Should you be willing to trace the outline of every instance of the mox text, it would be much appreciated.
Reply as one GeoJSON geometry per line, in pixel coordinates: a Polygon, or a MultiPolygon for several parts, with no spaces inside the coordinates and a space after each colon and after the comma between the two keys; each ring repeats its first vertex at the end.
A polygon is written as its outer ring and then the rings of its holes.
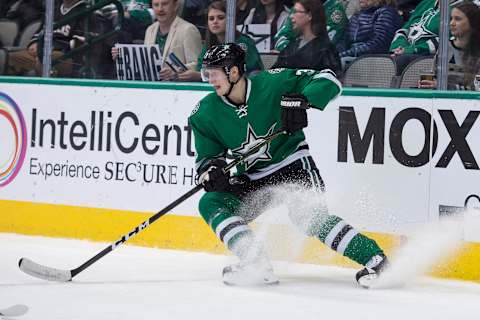
{"type": "MultiPolygon", "coordinates": [[[[429,112],[420,108],[406,108],[397,113],[392,120],[388,134],[388,140],[393,157],[401,164],[407,167],[420,167],[430,162],[430,151],[432,156],[437,152],[438,140],[438,128],[436,123],[429,112]],[[402,132],[407,122],[415,119],[423,127],[424,137],[423,149],[417,154],[411,155],[406,152],[403,142],[402,132]],[[432,131],[434,140],[431,140],[432,131]],[[430,129],[433,122],[433,130],[430,129]]],[[[373,142],[372,153],[372,164],[384,164],[386,124],[385,117],[386,108],[372,108],[366,127],[362,135],[360,131],[354,107],[348,106],[342,106],[339,110],[339,121],[337,158],[338,162],[348,162],[348,142],[350,142],[354,163],[365,163],[366,158],[371,142],[373,142]]],[[[459,156],[465,169],[480,170],[477,161],[467,141],[467,136],[474,126],[479,115],[480,111],[469,111],[462,123],[457,120],[452,110],[437,110],[448,133],[450,140],[435,166],[439,168],[446,168],[455,154],[459,156]]]]}

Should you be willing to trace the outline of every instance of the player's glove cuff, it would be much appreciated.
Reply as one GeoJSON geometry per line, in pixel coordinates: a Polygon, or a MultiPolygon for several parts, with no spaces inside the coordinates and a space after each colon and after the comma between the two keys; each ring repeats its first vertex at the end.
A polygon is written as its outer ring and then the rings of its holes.
{"type": "Polygon", "coordinates": [[[310,107],[307,99],[304,95],[296,93],[290,93],[282,96],[280,104],[282,111],[281,113],[282,127],[288,134],[292,134],[308,126],[308,122],[306,110],[310,107]]]}
{"type": "Polygon", "coordinates": [[[230,186],[229,181],[230,176],[229,172],[224,172],[223,169],[227,164],[224,160],[217,159],[212,161],[206,166],[205,165],[205,170],[199,170],[199,183],[203,185],[205,191],[210,192],[221,192],[226,190],[230,186]]]}
{"type": "Polygon", "coordinates": [[[282,108],[291,109],[308,109],[310,106],[308,102],[308,100],[303,94],[295,93],[291,93],[283,95],[282,96],[280,104],[282,108]]]}

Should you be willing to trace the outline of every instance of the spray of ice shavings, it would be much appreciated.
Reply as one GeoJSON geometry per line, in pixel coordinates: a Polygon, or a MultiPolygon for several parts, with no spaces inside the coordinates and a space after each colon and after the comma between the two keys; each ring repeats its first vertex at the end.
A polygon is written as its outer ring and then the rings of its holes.
{"type": "Polygon", "coordinates": [[[372,288],[384,288],[402,286],[413,280],[417,277],[426,273],[435,265],[452,254],[459,249],[462,243],[463,231],[463,220],[456,218],[444,218],[439,221],[430,223],[416,229],[408,237],[408,241],[393,254],[390,267],[384,271],[376,283],[372,284],[372,288]]]}
{"type": "Polygon", "coordinates": [[[383,230],[391,232],[395,231],[398,225],[398,221],[396,217],[393,213],[379,207],[378,202],[368,190],[367,185],[359,193],[354,206],[357,210],[354,212],[352,217],[348,217],[349,222],[355,225],[356,228],[361,229],[366,229],[383,230]]]}
{"type": "Polygon", "coordinates": [[[263,244],[268,252],[274,259],[290,260],[295,260],[304,249],[306,238],[305,234],[311,232],[315,222],[323,218],[326,211],[324,196],[320,193],[308,188],[295,184],[287,184],[285,185],[265,188],[256,192],[247,198],[240,210],[240,214],[245,220],[249,222],[255,219],[255,231],[258,244],[263,244]]]}

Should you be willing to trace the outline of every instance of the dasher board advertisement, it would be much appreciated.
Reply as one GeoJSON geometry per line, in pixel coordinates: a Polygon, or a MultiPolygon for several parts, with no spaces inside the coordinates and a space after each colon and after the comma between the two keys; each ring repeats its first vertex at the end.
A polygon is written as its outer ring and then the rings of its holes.
{"type": "MultiPolygon", "coordinates": [[[[152,212],[176,199],[195,185],[194,140],[187,119],[199,100],[211,91],[205,90],[177,90],[157,88],[129,88],[2,83],[0,117],[1,150],[0,155],[0,199],[152,212]]],[[[309,125],[306,130],[307,142],[326,185],[326,197],[330,212],[341,216],[359,228],[373,231],[402,233],[411,226],[437,220],[453,206],[461,213],[468,195],[479,195],[480,123],[478,119],[480,108],[477,100],[461,99],[431,99],[408,97],[341,96],[327,106],[325,111],[309,110],[309,125]]],[[[175,209],[174,214],[196,216],[200,193],[175,209]]],[[[473,196],[467,206],[479,207],[473,196]]]]}

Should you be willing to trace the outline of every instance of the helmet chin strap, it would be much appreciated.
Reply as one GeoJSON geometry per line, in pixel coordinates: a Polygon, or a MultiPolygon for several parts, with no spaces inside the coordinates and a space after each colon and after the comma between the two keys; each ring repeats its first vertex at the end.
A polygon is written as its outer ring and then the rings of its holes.
{"type": "Polygon", "coordinates": [[[229,70],[226,66],[225,69],[225,70],[228,80],[228,81],[230,85],[229,89],[226,94],[222,95],[227,98],[231,93],[233,89],[234,85],[236,85],[239,81],[241,78],[242,77],[237,77],[239,78],[235,81],[231,81],[230,78],[230,68],[229,70]]]}

